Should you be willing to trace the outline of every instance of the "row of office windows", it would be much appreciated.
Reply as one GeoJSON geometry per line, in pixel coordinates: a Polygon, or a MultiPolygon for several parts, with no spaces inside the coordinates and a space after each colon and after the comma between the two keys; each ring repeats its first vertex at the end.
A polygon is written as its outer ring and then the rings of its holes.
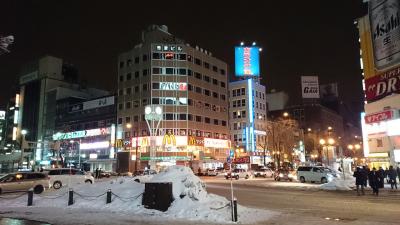
{"type": "MultiPolygon", "coordinates": [[[[227,74],[226,73],[225,69],[218,68],[216,65],[212,65],[208,62],[202,60],[198,58],[193,58],[191,55],[183,53],[167,52],[153,52],[152,55],[152,59],[155,60],[170,60],[187,61],[191,62],[195,64],[211,70],[214,72],[218,73],[225,76],[227,74]]],[[[140,60],[141,58],[143,63],[148,61],[148,55],[143,53],[142,57],[138,56],[134,57],[133,60],[129,59],[125,61],[120,61],[119,64],[119,68],[130,67],[134,64],[140,64],[140,60]]]]}
{"type": "MultiPolygon", "coordinates": [[[[226,140],[228,139],[228,135],[226,134],[214,132],[205,131],[192,129],[184,129],[177,128],[173,129],[159,129],[157,135],[161,136],[166,134],[167,132],[171,131],[171,133],[177,136],[177,135],[184,136],[188,136],[186,135],[192,136],[208,138],[222,139],[226,140]]],[[[126,131],[124,135],[126,139],[133,137],[137,137],[138,135],[137,136],[138,131],[134,130],[130,131],[126,131]]],[[[142,129],[141,132],[141,136],[149,136],[150,134],[147,129],[142,129]]]]}
{"type": "MultiPolygon", "coordinates": [[[[232,97],[241,96],[245,96],[246,94],[246,88],[239,88],[237,89],[233,89],[232,92],[232,97]]],[[[262,92],[257,91],[253,91],[253,96],[254,96],[261,99],[265,99],[265,94],[262,92]]]]}
{"type": "MultiPolygon", "coordinates": [[[[126,66],[126,67],[130,67],[134,64],[138,64],[140,63],[140,56],[137,56],[132,59],[134,60],[130,59],[127,59],[125,63],[125,61],[120,61],[119,64],[119,68],[122,68],[126,66]]],[[[148,56],[147,54],[143,54],[141,57],[142,58],[142,62],[146,62],[148,60],[148,56]]]]}
{"type": "Polygon", "coordinates": [[[200,87],[194,86],[190,84],[188,84],[188,90],[199,94],[204,94],[206,96],[211,96],[215,98],[220,98],[220,99],[225,101],[226,99],[226,95],[217,93],[218,92],[211,92],[210,90],[200,87]]]}
{"type": "MultiPolygon", "coordinates": [[[[218,81],[218,80],[207,75],[202,75],[201,73],[195,72],[193,74],[192,70],[186,68],[172,67],[153,67],[152,70],[152,74],[159,75],[179,75],[186,76],[184,75],[193,76],[197,79],[205,81],[207,83],[211,83],[214,85],[219,86],[223,88],[226,88],[226,83],[222,81],[218,81]]],[[[119,78],[119,82],[129,81],[134,79],[138,79],[140,76],[140,71],[135,71],[132,76],[132,73],[128,73],[124,75],[120,75],[119,78]]],[[[149,69],[144,69],[143,68],[142,73],[143,78],[149,74],[149,69]]]]}
{"type": "Polygon", "coordinates": [[[191,55],[183,53],[167,52],[153,52],[152,55],[152,59],[155,60],[170,60],[187,61],[203,67],[212,71],[220,74],[221,75],[226,75],[226,73],[225,69],[218,68],[216,65],[212,65],[208,62],[195,57],[193,58],[191,55]]]}
{"type": "MultiPolygon", "coordinates": [[[[181,113],[164,113],[163,116],[163,120],[168,121],[191,121],[200,122],[208,124],[219,125],[226,127],[227,126],[227,122],[225,120],[221,120],[215,119],[208,117],[204,117],[200,115],[196,115],[181,113]]],[[[145,117],[142,114],[140,119],[138,114],[132,117],[130,116],[125,117],[125,123],[137,122],[141,121],[145,121],[145,117]]],[[[119,118],[118,119],[118,124],[122,124],[123,122],[123,118],[121,117],[119,118]]]]}
{"type": "MultiPolygon", "coordinates": [[[[198,100],[189,99],[185,97],[160,97],[158,98],[152,98],[151,103],[152,104],[168,105],[185,106],[187,105],[196,107],[202,109],[208,110],[216,112],[225,112],[227,111],[226,107],[222,107],[218,105],[211,104],[207,102],[198,100]]],[[[136,108],[150,104],[150,100],[146,98],[141,100],[126,101],[125,103],[119,103],[118,105],[118,109],[121,110],[127,109],[136,108]]]]}

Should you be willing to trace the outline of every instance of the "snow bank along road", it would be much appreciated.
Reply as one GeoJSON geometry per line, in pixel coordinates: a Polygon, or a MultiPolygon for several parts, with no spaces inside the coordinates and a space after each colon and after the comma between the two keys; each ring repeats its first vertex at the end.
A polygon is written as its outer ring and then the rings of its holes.
{"type": "MultiPolygon", "coordinates": [[[[269,181],[262,181],[240,182],[234,182],[234,194],[237,198],[239,204],[249,207],[261,208],[281,212],[281,215],[261,224],[287,225],[298,224],[316,225],[325,224],[344,224],[367,225],[400,224],[400,190],[396,191],[384,190],[381,196],[373,196],[370,190],[367,191],[365,196],[357,196],[355,191],[324,191],[317,188],[285,188],[274,186],[264,186],[256,183],[269,181]]],[[[228,198],[230,195],[230,185],[228,181],[217,182],[213,179],[206,178],[202,180],[206,183],[208,192],[224,196],[228,198]]]]}

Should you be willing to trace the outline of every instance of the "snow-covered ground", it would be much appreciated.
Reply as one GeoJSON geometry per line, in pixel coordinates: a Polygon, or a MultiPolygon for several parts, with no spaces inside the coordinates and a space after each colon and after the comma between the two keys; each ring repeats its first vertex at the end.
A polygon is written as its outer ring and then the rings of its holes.
{"type": "MultiPolygon", "coordinates": [[[[105,218],[100,221],[104,224],[118,224],[118,218],[124,218],[128,215],[144,221],[158,220],[160,218],[172,220],[188,220],[209,223],[230,223],[231,219],[231,210],[229,206],[229,202],[226,198],[216,195],[207,193],[204,183],[198,177],[194,175],[191,169],[183,166],[174,166],[162,173],[156,175],[150,179],[150,182],[172,182],[174,200],[168,211],[164,212],[144,208],[141,204],[142,199],[141,195],[144,191],[144,184],[135,182],[133,178],[119,178],[103,182],[97,182],[94,184],[80,184],[73,187],[75,201],[73,205],[67,207],[68,199],[68,189],[64,188],[57,190],[51,190],[39,195],[34,195],[33,206],[27,208],[27,195],[15,198],[10,195],[0,199],[0,212],[4,214],[6,211],[11,215],[18,215],[19,211],[23,218],[42,220],[56,224],[69,224],[67,221],[84,221],[93,221],[99,219],[99,212],[105,218]],[[106,204],[106,193],[109,188],[113,192],[111,204],[106,204]],[[79,214],[85,214],[82,218],[76,217],[79,214]]],[[[279,213],[276,212],[239,206],[238,207],[239,222],[243,224],[250,224],[267,220],[279,213]]]]}
{"type": "Polygon", "coordinates": [[[338,173],[336,174],[339,174],[339,177],[334,178],[333,180],[327,183],[320,185],[320,188],[323,190],[334,190],[349,191],[354,189],[355,185],[355,179],[352,174],[346,173],[345,175],[338,173]]]}

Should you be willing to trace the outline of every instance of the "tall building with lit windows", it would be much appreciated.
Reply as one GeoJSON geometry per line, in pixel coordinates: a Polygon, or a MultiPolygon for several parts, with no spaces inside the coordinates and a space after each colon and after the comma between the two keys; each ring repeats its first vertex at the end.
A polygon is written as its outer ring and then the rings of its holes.
{"type": "Polygon", "coordinates": [[[264,147],[267,133],[266,124],[267,111],[265,86],[260,84],[257,79],[247,79],[243,80],[235,81],[229,83],[229,102],[230,106],[229,108],[230,126],[232,145],[235,145],[236,154],[236,158],[248,159],[246,163],[257,164],[263,164],[263,156],[261,153],[264,147]]]}
{"type": "Polygon", "coordinates": [[[193,47],[184,41],[177,38],[169,32],[166,26],[151,25],[142,34],[142,41],[132,49],[119,55],[118,62],[118,124],[117,131],[118,163],[120,171],[132,171],[136,162],[140,169],[147,166],[150,158],[149,151],[149,129],[145,119],[145,105],[161,105],[164,115],[155,135],[154,145],[157,149],[155,159],[158,168],[173,165],[185,165],[203,169],[223,166],[230,146],[228,122],[227,71],[227,64],[211,55],[212,53],[197,46],[193,47]],[[164,140],[174,140],[168,142],[164,140]]]}

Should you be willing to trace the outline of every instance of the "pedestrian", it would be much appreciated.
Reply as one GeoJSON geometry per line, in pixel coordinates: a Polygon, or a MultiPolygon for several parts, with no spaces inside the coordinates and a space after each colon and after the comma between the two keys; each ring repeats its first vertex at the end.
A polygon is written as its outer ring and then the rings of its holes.
{"type": "Polygon", "coordinates": [[[388,184],[389,182],[390,184],[388,176],[389,174],[389,170],[387,167],[384,171],[384,176],[388,184]]]}
{"type": "Polygon", "coordinates": [[[398,174],[397,173],[395,169],[394,170],[393,166],[390,166],[388,172],[388,176],[389,182],[391,185],[391,189],[393,189],[395,187],[397,190],[397,183],[396,179],[398,174]]]}
{"type": "Polygon", "coordinates": [[[363,176],[364,186],[365,187],[367,187],[368,177],[369,172],[369,168],[367,166],[363,166],[362,170],[361,171],[363,176]]]}
{"type": "Polygon", "coordinates": [[[98,179],[99,175],[99,168],[96,168],[95,173],[95,178],[98,179]]]}
{"type": "Polygon", "coordinates": [[[41,167],[40,170],[40,172],[43,172],[43,167],[41,167]]]}
{"type": "Polygon", "coordinates": [[[370,171],[369,176],[369,183],[371,187],[373,190],[373,194],[378,196],[379,192],[380,184],[380,177],[378,173],[378,172],[375,167],[370,171]]]}
{"type": "Polygon", "coordinates": [[[364,195],[365,195],[364,190],[364,186],[365,182],[364,177],[364,172],[360,169],[362,168],[357,167],[355,173],[354,171],[353,177],[357,178],[356,179],[356,187],[358,196],[360,196],[360,190],[359,190],[361,186],[361,194],[364,195]]]}
{"type": "Polygon", "coordinates": [[[378,169],[377,173],[379,177],[379,188],[384,188],[385,172],[382,167],[379,167],[379,171],[378,169]]]}
{"type": "Polygon", "coordinates": [[[399,182],[400,184],[400,166],[399,164],[396,171],[398,176],[399,182]]]}
{"type": "Polygon", "coordinates": [[[101,172],[102,174],[102,170],[103,169],[99,168],[99,172],[98,177],[100,179],[102,175],[101,172]]]}

